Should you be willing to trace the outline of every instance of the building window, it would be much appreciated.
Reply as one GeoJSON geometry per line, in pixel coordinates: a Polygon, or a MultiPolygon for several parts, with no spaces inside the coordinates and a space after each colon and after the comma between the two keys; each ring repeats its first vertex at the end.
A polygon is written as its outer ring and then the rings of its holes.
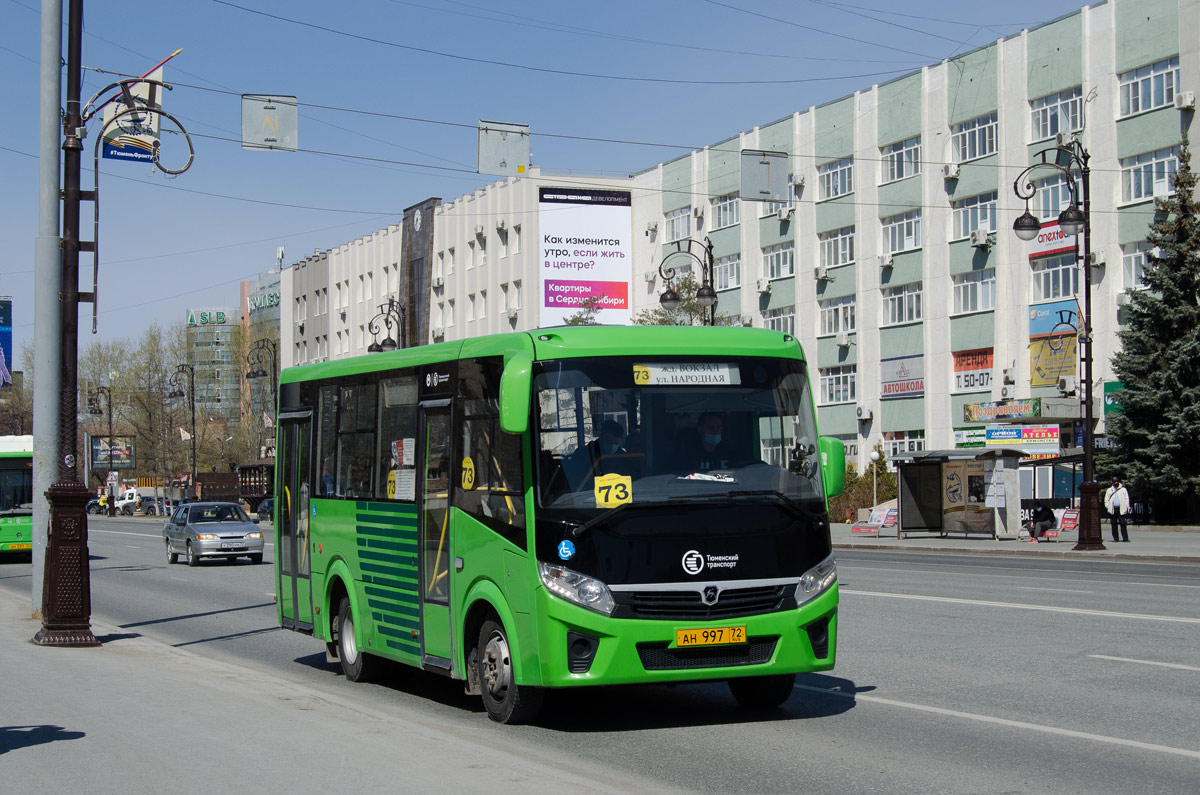
{"type": "Polygon", "coordinates": [[[793,207],[794,201],[798,199],[802,189],[801,185],[796,184],[794,174],[788,174],[788,181],[790,197],[784,201],[767,201],[759,202],[760,206],[760,217],[767,217],[775,214],[781,209],[793,207]]]}
{"type": "Polygon", "coordinates": [[[471,241],[467,242],[468,248],[468,255],[467,268],[468,270],[472,269],[476,266],[478,258],[476,244],[475,242],[471,241]]]}
{"type": "Polygon", "coordinates": [[[687,206],[672,211],[666,215],[667,235],[667,242],[674,242],[688,238],[690,234],[691,207],[687,206]]]}
{"type": "Polygon", "coordinates": [[[1147,287],[1144,278],[1144,274],[1147,256],[1151,250],[1149,243],[1144,241],[1136,243],[1122,245],[1122,259],[1124,279],[1123,284],[1124,289],[1128,290],[1143,289],[1147,287]]]}
{"type": "Polygon", "coordinates": [[[853,192],[853,158],[847,158],[820,166],[817,168],[819,188],[819,200],[826,200],[853,192]]]}
{"type": "Polygon", "coordinates": [[[952,131],[953,151],[954,161],[960,163],[993,154],[996,150],[997,134],[997,114],[994,112],[953,126],[952,131]]]}
{"type": "Polygon", "coordinates": [[[1031,263],[1032,273],[1032,302],[1035,303],[1071,297],[1079,293],[1079,268],[1075,261],[1075,255],[1072,253],[1064,255],[1036,260],[1031,263]]]}
{"type": "Polygon", "coordinates": [[[820,325],[818,334],[824,336],[831,335],[841,332],[850,332],[856,330],[856,297],[852,295],[819,301],[819,321],[820,325]]]}
{"type": "Polygon", "coordinates": [[[766,328],[795,336],[795,305],[768,310],[764,315],[766,328]]]}
{"type": "Polygon", "coordinates": [[[998,193],[995,191],[967,198],[960,201],[952,202],[954,233],[954,239],[964,239],[970,236],[970,232],[981,229],[990,232],[996,232],[996,222],[998,193]]]}
{"type": "Polygon", "coordinates": [[[1053,137],[1059,133],[1069,133],[1083,129],[1082,103],[1082,89],[1078,86],[1062,92],[1038,98],[1031,102],[1031,123],[1032,139],[1035,141],[1053,137]]]}
{"type": "Polygon", "coordinates": [[[487,291],[482,289],[479,293],[479,299],[478,308],[479,312],[478,317],[481,319],[486,318],[487,314],[487,291]]]}
{"type": "Polygon", "coordinates": [[[1136,69],[1119,75],[1120,116],[1124,117],[1156,108],[1173,105],[1175,93],[1179,85],[1180,70],[1178,55],[1176,57],[1136,69]]]}
{"type": "Polygon", "coordinates": [[[856,365],[848,365],[830,368],[820,368],[819,373],[819,400],[821,405],[827,405],[845,403],[853,403],[856,399],[856,365]]]}
{"type": "Polygon", "coordinates": [[[447,249],[447,257],[445,275],[448,276],[454,274],[455,260],[455,250],[452,246],[447,249]]]}
{"type": "Polygon", "coordinates": [[[477,240],[477,245],[475,250],[478,255],[477,267],[485,267],[487,263],[487,241],[486,237],[479,237],[477,240]]]}
{"type": "Polygon", "coordinates": [[[714,285],[717,290],[724,290],[739,287],[741,283],[740,253],[735,253],[717,259],[714,264],[714,285]]]}
{"type": "Polygon", "coordinates": [[[508,257],[508,250],[509,234],[507,230],[498,228],[497,231],[497,235],[499,246],[499,257],[502,259],[508,257]]]}
{"type": "Polygon", "coordinates": [[[712,202],[713,223],[712,227],[714,230],[729,227],[740,223],[740,214],[741,202],[737,194],[733,193],[716,198],[712,202]]]}
{"type": "Polygon", "coordinates": [[[884,446],[888,463],[888,471],[894,471],[896,466],[890,461],[894,456],[906,453],[921,451],[925,449],[925,432],[921,430],[911,430],[907,431],[884,432],[884,446]]]}
{"type": "Polygon", "coordinates": [[[772,246],[762,249],[763,263],[762,271],[771,279],[776,279],[794,275],[794,244],[790,242],[772,246]]]}
{"type": "Polygon", "coordinates": [[[994,267],[977,271],[953,276],[953,314],[963,314],[991,310],[995,308],[996,280],[996,272],[994,267]]]}
{"type": "Polygon", "coordinates": [[[885,326],[902,324],[922,320],[922,307],[921,302],[922,282],[914,282],[909,284],[881,289],[883,300],[883,320],[881,325],[885,326]]]}
{"type": "Polygon", "coordinates": [[[500,286],[501,292],[501,310],[506,311],[511,308],[509,290],[509,285],[506,283],[500,286]]]}
{"type": "Polygon", "coordinates": [[[1122,202],[1137,201],[1170,195],[1174,191],[1172,183],[1178,168],[1179,146],[1121,159],[1122,202]]]}
{"type": "Polygon", "coordinates": [[[823,233],[818,236],[820,251],[820,265],[827,267],[832,267],[849,264],[855,261],[854,248],[854,242],[855,226],[851,226],[823,233]]]}
{"type": "Polygon", "coordinates": [[[474,293],[469,293],[468,298],[467,315],[466,320],[470,322],[475,320],[476,298],[474,293]]]}
{"type": "Polygon", "coordinates": [[[918,209],[881,219],[883,226],[883,254],[888,255],[903,251],[921,248],[921,210],[918,209]]]}
{"type": "Polygon", "coordinates": [[[511,248],[511,252],[513,255],[520,253],[521,231],[521,224],[514,224],[512,228],[511,248]]]}
{"type": "Polygon", "coordinates": [[[513,303],[511,304],[511,308],[521,308],[521,280],[514,280],[512,284],[513,288],[513,303]]]}
{"type": "Polygon", "coordinates": [[[883,183],[893,182],[920,173],[920,135],[907,140],[891,144],[882,148],[881,152],[883,161],[883,183]]]}
{"type": "MultiPolygon", "coordinates": [[[[1069,186],[1071,182],[1063,175],[1060,174],[1033,182],[1036,190],[1035,201],[1038,207],[1036,212],[1041,219],[1048,220],[1056,220],[1059,214],[1070,204],[1071,194],[1069,186]]],[[[1072,180],[1076,184],[1080,184],[1081,176],[1079,172],[1072,172],[1072,180]]]]}
{"type": "Polygon", "coordinates": [[[452,327],[455,325],[455,299],[449,299],[447,303],[446,316],[446,327],[452,327]]]}

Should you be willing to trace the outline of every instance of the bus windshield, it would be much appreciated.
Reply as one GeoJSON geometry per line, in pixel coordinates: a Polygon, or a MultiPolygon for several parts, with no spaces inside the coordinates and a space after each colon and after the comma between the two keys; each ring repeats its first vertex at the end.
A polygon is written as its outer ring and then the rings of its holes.
{"type": "Polygon", "coordinates": [[[536,363],[534,373],[538,497],[541,508],[612,508],[630,504],[749,497],[797,502],[823,499],[815,423],[805,364],[799,360],[729,356],[709,357],[650,357],[572,359],[536,363]]]}

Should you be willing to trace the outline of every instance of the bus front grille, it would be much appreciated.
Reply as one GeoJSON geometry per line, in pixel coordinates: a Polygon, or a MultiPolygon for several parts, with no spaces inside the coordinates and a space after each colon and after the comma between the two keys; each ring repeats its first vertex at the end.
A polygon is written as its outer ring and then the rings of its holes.
{"type": "Polygon", "coordinates": [[[690,648],[668,648],[668,643],[662,642],[637,644],[637,650],[643,666],[648,671],[710,668],[762,664],[768,662],[772,656],[779,637],[751,637],[746,644],[690,648]]]}
{"type": "Polygon", "coordinates": [[[775,612],[789,606],[785,601],[791,602],[788,596],[793,586],[780,586],[733,588],[721,591],[718,601],[714,604],[704,604],[698,591],[638,591],[615,595],[622,613],[629,617],[675,620],[701,620],[733,618],[775,612]]]}

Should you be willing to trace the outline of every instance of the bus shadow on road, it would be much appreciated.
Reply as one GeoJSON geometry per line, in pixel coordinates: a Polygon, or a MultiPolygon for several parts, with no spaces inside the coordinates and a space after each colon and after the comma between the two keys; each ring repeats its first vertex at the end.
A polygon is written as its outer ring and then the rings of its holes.
{"type": "Polygon", "coordinates": [[[83,739],[85,732],[70,730],[54,725],[30,725],[28,726],[0,726],[0,756],[4,753],[22,748],[65,740],[83,739]]]}

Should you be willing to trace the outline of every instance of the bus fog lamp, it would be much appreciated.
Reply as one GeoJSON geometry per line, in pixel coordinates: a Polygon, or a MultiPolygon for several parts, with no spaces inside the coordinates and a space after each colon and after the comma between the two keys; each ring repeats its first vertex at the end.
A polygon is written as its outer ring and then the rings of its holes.
{"type": "Polygon", "coordinates": [[[796,588],[795,597],[798,605],[804,604],[830,588],[837,579],[835,558],[831,555],[820,563],[803,574],[796,588]]]}
{"type": "Polygon", "coordinates": [[[552,593],[576,604],[606,615],[611,615],[616,605],[606,583],[564,567],[539,561],[539,573],[544,586],[552,593]]]}

